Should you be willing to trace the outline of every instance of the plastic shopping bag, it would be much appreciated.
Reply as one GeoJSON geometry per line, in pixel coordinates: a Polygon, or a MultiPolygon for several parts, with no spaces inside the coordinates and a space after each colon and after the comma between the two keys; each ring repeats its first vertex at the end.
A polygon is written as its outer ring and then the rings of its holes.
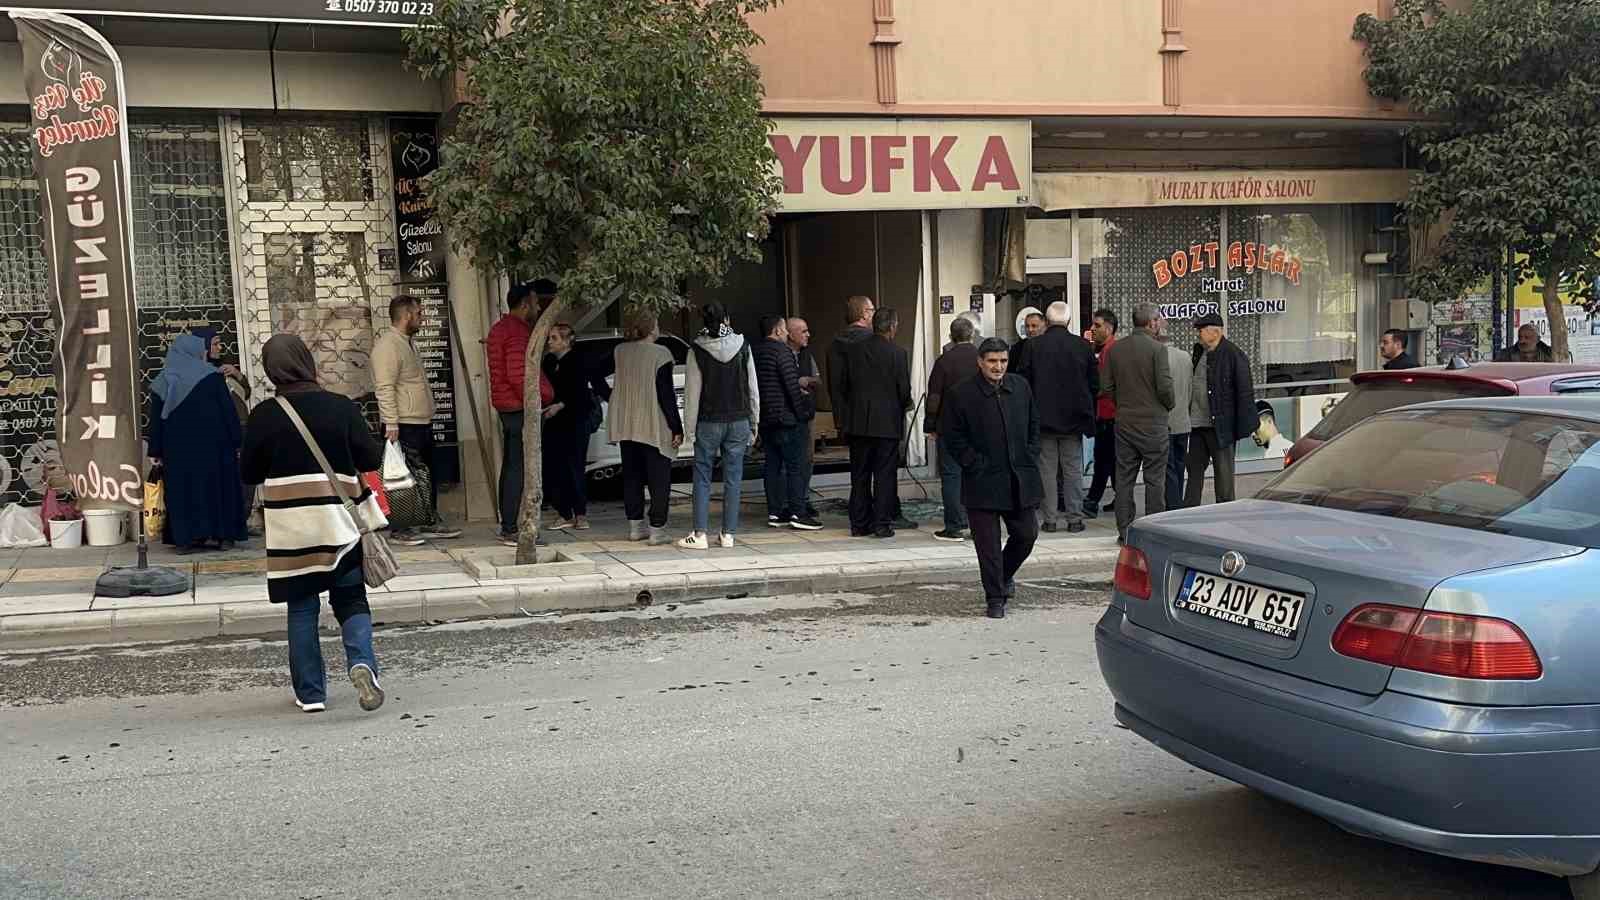
{"type": "Polygon", "coordinates": [[[153,541],[162,539],[163,530],[166,523],[167,513],[164,496],[164,480],[154,480],[146,483],[144,488],[143,515],[146,535],[153,541]]]}
{"type": "Polygon", "coordinates": [[[48,545],[42,526],[39,509],[24,507],[19,504],[12,504],[0,511],[0,548],[10,549],[43,547],[48,545]]]}
{"type": "Polygon", "coordinates": [[[415,484],[411,471],[407,465],[405,456],[399,444],[389,440],[385,445],[382,473],[383,486],[389,491],[402,491],[414,488],[415,484]]]}
{"type": "Polygon", "coordinates": [[[380,509],[386,517],[390,515],[391,511],[387,492],[381,475],[375,471],[362,474],[362,480],[372,492],[380,509]]]}

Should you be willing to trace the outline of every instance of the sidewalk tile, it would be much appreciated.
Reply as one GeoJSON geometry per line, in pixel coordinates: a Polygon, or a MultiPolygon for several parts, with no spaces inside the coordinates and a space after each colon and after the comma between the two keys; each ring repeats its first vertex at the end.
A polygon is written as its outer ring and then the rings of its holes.
{"type": "Polygon", "coordinates": [[[755,555],[747,556],[730,556],[718,558],[711,558],[710,562],[717,571],[726,572],[743,571],[763,569],[768,566],[770,558],[755,555]]]}
{"type": "Polygon", "coordinates": [[[711,560],[693,559],[686,558],[673,560],[647,560],[627,563],[636,573],[646,576],[667,575],[685,575],[691,573],[717,571],[711,560]]]}
{"type": "Polygon", "coordinates": [[[0,597],[0,616],[41,614],[46,613],[61,613],[77,611],[87,611],[91,609],[93,597],[91,588],[89,592],[12,597],[0,597]]]}
{"type": "Polygon", "coordinates": [[[476,587],[478,582],[458,569],[452,572],[444,572],[428,574],[404,574],[393,579],[385,586],[392,592],[427,590],[450,588],[476,587]]]}
{"type": "Polygon", "coordinates": [[[69,580],[79,580],[96,581],[105,570],[105,566],[84,566],[80,565],[43,568],[21,568],[14,573],[8,583],[18,583],[57,582],[69,580]]]}
{"type": "Polygon", "coordinates": [[[199,563],[194,567],[199,574],[265,574],[267,567],[265,558],[252,560],[231,560],[199,563]]]}
{"type": "Polygon", "coordinates": [[[20,598],[59,595],[80,594],[86,598],[92,598],[95,593],[96,577],[86,580],[79,579],[60,581],[8,582],[0,591],[0,600],[20,598]]]}
{"type": "Polygon", "coordinates": [[[140,596],[123,598],[107,597],[95,597],[92,608],[96,610],[123,610],[191,606],[196,605],[192,584],[190,592],[162,597],[154,597],[140,596]]]}
{"type": "Polygon", "coordinates": [[[198,583],[195,588],[193,602],[197,604],[205,604],[222,605],[255,602],[266,602],[268,598],[268,589],[264,580],[255,580],[251,582],[236,582],[217,584],[198,583]]]}

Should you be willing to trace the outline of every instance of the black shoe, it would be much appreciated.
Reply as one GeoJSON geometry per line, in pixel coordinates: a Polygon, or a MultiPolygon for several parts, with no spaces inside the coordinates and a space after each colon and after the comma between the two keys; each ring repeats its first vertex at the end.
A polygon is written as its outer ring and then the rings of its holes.
{"type": "Polygon", "coordinates": [[[1055,522],[1047,522],[1042,525],[1042,531],[1048,533],[1056,533],[1059,527],[1055,522]]]}
{"type": "Polygon", "coordinates": [[[915,530],[919,528],[919,524],[900,516],[894,519],[892,523],[894,528],[902,530],[915,530]]]}
{"type": "Polygon", "coordinates": [[[804,513],[805,517],[816,519],[820,518],[820,513],[817,508],[807,503],[804,513]]]}
{"type": "Polygon", "coordinates": [[[966,532],[962,529],[945,529],[934,533],[933,537],[938,540],[952,542],[964,542],[967,538],[966,532]]]}
{"type": "Polygon", "coordinates": [[[1068,524],[1066,529],[1068,533],[1082,533],[1086,531],[1086,524],[1080,521],[1078,522],[1072,522],[1068,524]]]}
{"type": "Polygon", "coordinates": [[[986,617],[992,619],[1003,619],[1006,615],[1006,606],[1004,601],[989,601],[987,604],[986,617]]]}
{"type": "Polygon", "coordinates": [[[873,531],[869,529],[862,529],[852,528],[850,532],[852,538],[858,538],[869,537],[873,536],[873,531]]]}
{"type": "Polygon", "coordinates": [[[789,523],[792,528],[799,530],[812,531],[821,530],[824,526],[815,516],[801,516],[790,519],[789,523]]]}
{"type": "Polygon", "coordinates": [[[1091,518],[1097,518],[1101,510],[1100,504],[1087,502],[1083,505],[1083,512],[1086,517],[1091,518]]]}
{"type": "Polygon", "coordinates": [[[895,537],[895,532],[892,528],[886,527],[882,527],[873,532],[873,537],[880,539],[887,539],[895,537]]]}
{"type": "Polygon", "coordinates": [[[791,523],[790,517],[786,516],[769,515],[767,521],[768,527],[779,528],[789,527],[791,523]]]}

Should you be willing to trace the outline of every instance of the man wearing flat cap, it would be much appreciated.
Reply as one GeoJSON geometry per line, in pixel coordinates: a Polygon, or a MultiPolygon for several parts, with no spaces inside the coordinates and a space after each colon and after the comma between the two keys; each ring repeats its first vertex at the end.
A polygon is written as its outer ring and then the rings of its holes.
{"type": "Polygon", "coordinates": [[[1214,469],[1215,497],[1220,504],[1235,499],[1235,444],[1256,432],[1259,426],[1249,360],[1244,352],[1224,336],[1224,323],[1219,314],[1211,313],[1197,319],[1194,324],[1199,336],[1193,352],[1194,375],[1191,384],[1190,408],[1192,427],[1187,463],[1186,508],[1201,504],[1207,467],[1214,469]]]}

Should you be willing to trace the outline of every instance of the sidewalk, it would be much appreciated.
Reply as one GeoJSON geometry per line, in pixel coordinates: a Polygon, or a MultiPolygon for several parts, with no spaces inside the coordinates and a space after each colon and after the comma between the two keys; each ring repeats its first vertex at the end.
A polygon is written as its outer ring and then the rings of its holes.
{"type": "MultiPolygon", "coordinates": [[[[408,624],[592,609],[624,608],[644,603],[680,603],[785,593],[828,593],[910,583],[978,583],[974,546],[934,541],[935,521],[887,540],[850,538],[842,515],[824,515],[827,529],[811,532],[767,528],[762,505],[745,504],[745,527],[734,548],[693,551],[628,542],[620,503],[593,508],[591,531],[546,533],[551,546],[575,562],[542,577],[503,578],[474,576],[488,559],[513,553],[494,542],[493,525],[474,525],[461,539],[396,550],[402,575],[368,595],[377,624],[408,624]]],[[[191,592],[170,598],[95,598],[94,583],[107,565],[132,565],[135,547],[0,551],[0,650],[252,635],[282,635],[284,608],[268,602],[260,539],[226,554],[217,552],[181,557],[162,545],[151,547],[151,564],[176,567],[193,575],[191,592]]],[[[1080,576],[1107,584],[1117,555],[1113,517],[1106,511],[1082,535],[1042,534],[1022,577],[1032,579],[1080,576]]],[[[669,527],[676,537],[687,530],[688,502],[674,501],[669,527]]],[[[921,496],[917,488],[905,485],[904,497],[921,496]]]]}

